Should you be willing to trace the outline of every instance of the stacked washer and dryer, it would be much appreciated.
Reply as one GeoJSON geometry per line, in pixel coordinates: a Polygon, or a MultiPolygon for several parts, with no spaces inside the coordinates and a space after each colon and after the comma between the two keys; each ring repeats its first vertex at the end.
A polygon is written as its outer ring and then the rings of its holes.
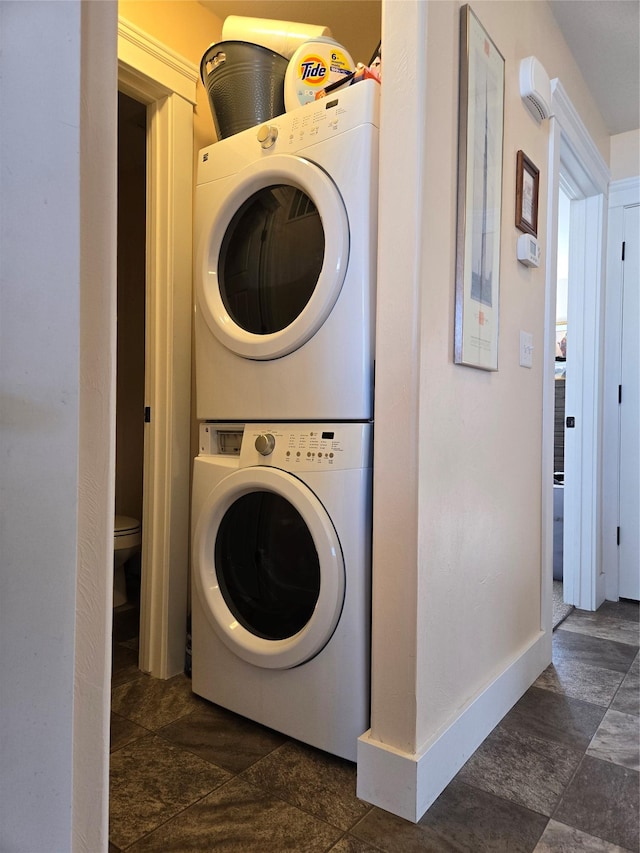
{"type": "Polygon", "coordinates": [[[355,761],[357,738],[369,727],[372,440],[379,99],[379,84],[366,80],[209,146],[200,152],[196,187],[195,322],[197,415],[200,422],[200,449],[194,464],[192,515],[192,685],[194,692],[241,715],[334,754],[355,761]]]}

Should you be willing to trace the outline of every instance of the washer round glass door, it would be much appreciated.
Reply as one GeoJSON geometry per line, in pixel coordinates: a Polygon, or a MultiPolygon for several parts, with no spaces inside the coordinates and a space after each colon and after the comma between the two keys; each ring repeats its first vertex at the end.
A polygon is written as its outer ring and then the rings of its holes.
{"type": "Polygon", "coordinates": [[[232,189],[216,188],[222,198],[217,197],[204,228],[196,266],[198,305],[210,329],[223,345],[240,356],[261,360],[279,358],[297,349],[313,336],[328,317],[338,297],[345,277],[349,251],[349,227],[343,201],[334,183],[322,169],[301,157],[286,155],[276,155],[245,168],[232,179],[232,189]]]}
{"type": "Polygon", "coordinates": [[[281,669],[294,667],[316,655],[330,639],[338,622],[344,601],[345,577],[343,557],[336,531],[323,505],[309,488],[294,476],[275,468],[253,467],[231,473],[212,490],[200,511],[194,535],[195,580],[207,617],[223,642],[239,657],[257,666],[281,669]]]}

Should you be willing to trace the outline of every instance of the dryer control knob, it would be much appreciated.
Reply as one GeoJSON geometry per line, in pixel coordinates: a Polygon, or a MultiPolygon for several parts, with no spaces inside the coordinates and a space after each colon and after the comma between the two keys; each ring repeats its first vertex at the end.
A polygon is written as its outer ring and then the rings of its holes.
{"type": "Polygon", "coordinates": [[[257,139],[263,149],[267,149],[273,146],[278,136],[278,127],[264,124],[258,130],[257,135],[257,139]]]}
{"type": "Polygon", "coordinates": [[[255,441],[255,448],[261,455],[266,456],[270,455],[273,451],[275,446],[275,438],[272,434],[268,433],[266,434],[262,434],[257,437],[255,441]]]}

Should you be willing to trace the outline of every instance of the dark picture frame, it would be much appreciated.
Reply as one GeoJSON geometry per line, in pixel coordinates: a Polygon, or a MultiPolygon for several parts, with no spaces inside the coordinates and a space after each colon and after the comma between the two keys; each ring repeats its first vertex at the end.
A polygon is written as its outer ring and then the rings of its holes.
{"type": "Polygon", "coordinates": [[[522,232],[537,236],[538,218],[539,183],[539,169],[520,149],[517,153],[516,174],[516,196],[515,225],[522,232]]]}
{"type": "Polygon", "coordinates": [[[498,370],[499,291],[503,162],[505,60],[468,4],[460,9],[460,49],[456,282],[454,345],[454,363],[491,371],[498,370]]]}

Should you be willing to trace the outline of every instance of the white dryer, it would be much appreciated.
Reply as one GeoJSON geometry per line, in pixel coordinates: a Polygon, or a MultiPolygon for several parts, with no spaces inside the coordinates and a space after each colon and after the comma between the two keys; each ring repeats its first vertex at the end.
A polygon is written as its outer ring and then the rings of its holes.
{"type": "Polygon", "coordinates": [[[369,728],[370,651],[371,424],[204,424],[200,426],[201,447],[194,464],[193,507],[192,691],[232,711],[333,754],[355,761],[357,738],[369,728]]]}
{"type": "Polygon", "coordinates": [[[268,125],[250,129],[209,146],[199,153],[195,214],[195,322],[197,414],[198,420],[365,420],[373,418],[373,382],[378,163],[379,84],[365,80],[336,94],[272,119],[268,125]]]}

